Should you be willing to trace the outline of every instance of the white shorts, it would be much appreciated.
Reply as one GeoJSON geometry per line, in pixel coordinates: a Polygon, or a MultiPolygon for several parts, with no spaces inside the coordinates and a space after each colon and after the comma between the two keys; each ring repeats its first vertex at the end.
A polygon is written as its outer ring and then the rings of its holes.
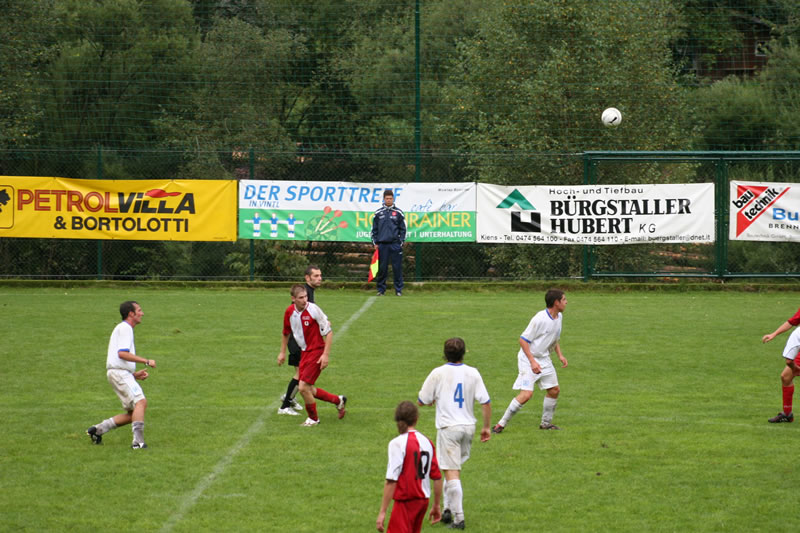
{"type": "Polygon", "coordinates": [[[460,470],[463,463],[466,462],[470,455],[471,445],[475,431],[475,425],[457,425],[437,430],[437,438],[436,449],[439,468],[443,470],[460,470]]]}
{"type": "Polygon", "coordinates": [[[142,388],[134,377],[132,373],[126,370],[116,369],[109,369],[107,372],[107,379],[118,396],[122,404],[122,407],[127,411],[132,411],[136,403],[146,398],[145,397],[142,388]]]}
{"type": "Polygon", "coordinates": [[[512,388],[514,390],[519,390],[534,391],[534,385],[538,383],[540,390],[546,390],[558,386],[558,381],[554,366],[545,367],[542,372],[538,374],[534,374],[527,358],[523,361],[521,357],[518,361],[518,376],[512,388]]]}

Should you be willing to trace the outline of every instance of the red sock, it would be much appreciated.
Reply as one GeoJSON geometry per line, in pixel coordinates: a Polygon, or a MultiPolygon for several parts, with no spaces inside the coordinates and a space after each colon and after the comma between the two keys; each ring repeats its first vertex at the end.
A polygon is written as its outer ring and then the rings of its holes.
{"type": "Polygon", "coordinates": [[[328,392],[318,387],[316,390],[315,398],[337,405],[339,404],[339,397],[328,392]]]}
{"type": "Polygon", "coordinates": [[[309,417],[313,420],[319,420],[316,407],[316,403],[307,403],[305,406],[307,412],[309,417]]]}
{"type": "Polygon", "coordinates": [[[793,400],[794,386],[793,384],[789,386],[785,386],[782,388],[783,396],[783,408],[784,414],[788,414],[792,413],[792,406],[793,400]]]}

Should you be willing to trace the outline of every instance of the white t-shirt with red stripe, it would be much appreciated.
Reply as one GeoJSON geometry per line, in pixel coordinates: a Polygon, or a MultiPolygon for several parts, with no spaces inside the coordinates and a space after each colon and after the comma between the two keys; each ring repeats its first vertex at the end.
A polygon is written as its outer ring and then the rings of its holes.
{"type": "Polygon", "coordinates": [[[388,445],[388,463],[386,475],[386,479],[397,482],[393,500],[401,501],[430,498],[430,479],[436,480],[441,479],[441,474],[436,457],[434,445],[427,437],[415,430],[411,430],[394,438],[388,445]]]}

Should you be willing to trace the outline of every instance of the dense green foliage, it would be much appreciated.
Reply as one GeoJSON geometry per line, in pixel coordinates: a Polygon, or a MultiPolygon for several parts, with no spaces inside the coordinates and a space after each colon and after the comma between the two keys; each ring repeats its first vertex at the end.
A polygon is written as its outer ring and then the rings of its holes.
{"type": "MultiPolygon", "coordinates": [[[[365,181],[477,181],[508,184],[580,184],[583,164],[577,154],[589,150],[796,150],[800,148],[800,4],[790,0],[554,0],[522,1],[433,0],[416,2],[247,0],[0,0],[0,175],[49,175],[76,178],[242,178],[365,181]],[[601,109],[612,105],[622,110],[623,124],[612,130],[601,127],[601,109]],[[743,66],[755,52],[766,54],[765,66],[743,66]]],[[[578,275],[581,261],[577,247],[552,249],[531,246],[484,248],[470,256],[468,277],[493,272],[519,277],[578,275]]],[[[696,182],[703,178],[689,165],[665,168],[633,166],[616,168],[615,183],[696,182]]],[[[602,251],[616,268],[648,269],[651,255],[644,247],[624,252],[616,248],[602,251]]],[[[0,255],[40,257],[45,264],[55,244],[25,242],[0,244],[0,255]]],[[[185,250],[199,246],[157,243],[135,247],[162,260],[198,258],[185,250]]],[[[209,268],[153,268],[123,267],[110,273],[119,275],[170,276],[209,268]]],[[[246,267],[238,253],[213,260],[218,276],[238,276],[246,267]]],[[[266,275],[290,268],[279,246],[257,261],[266,275]]],[[[795,180],[795,168],[765,178],[795,180]]],[[[6,263],[5,275],[24,273],[23,265],[6,263]]],[[[83,253],[69,260],[91,266],[95,258],[83,253]]],[[[442,266],[440,276],[450,275],[453,265],[442,266]]],[[[756,168],[749,177],[765,179],[756,168]]]]}

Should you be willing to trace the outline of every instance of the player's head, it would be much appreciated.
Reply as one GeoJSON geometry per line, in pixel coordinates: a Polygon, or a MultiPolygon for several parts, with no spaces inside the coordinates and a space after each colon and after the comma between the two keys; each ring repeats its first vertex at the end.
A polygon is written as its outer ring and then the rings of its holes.
{"type": "Polygon", "coordinates": [[[317,266],[312,264],[307,267],[305,271],[305,280],[308,285],[315,289],[321,285],[322,281],[322,276],[320,268],[317,266]]]}
{"type": "Polygon", "coordinates": [[[399,433],[406,433],[410,427],[414,427],[418,421],[419,415],[419,411],[416,405],[409,401],[402,401],[397,407],[395,413],[395,421],[396,421],[399,433]]]}
{"type": "Polygon", "coordinates": [[[454,337],[445,341],[444,346],[444,358],[451,363],[458,363],[462,361],[466,350],[464,340],[458,337],[454,337]]]}
{"type": "Polygon", "coordinates": [[[299,311],[305,309],[308,300],[307,293],[305,286],[300,284],[293,284],[290,291],[293,302],[299,311]]]}
{"type": "Polygon", "coordinates": [[[558,302],[564,300],[565,304],[565,292],[557,289],[551,289],[546,292],[545,297],[546,307],[551,308],[558,302]]]}
{"type": "Polygon", "coordinates": [[[392,190],[390,189],[386,189],[383,194],[383,199],[384,203],[387,207],[391,207],[393,205],[394,199],[394,195],[392,190]]]}
{"type": "Polygon", "coordinates": [[[140,323],[142,314],[140,305],[135,301],[124,301],[120,306],[120,314],[123,321],[128,319],[130,317],[134,318],[135,324],[140,323]]]}

